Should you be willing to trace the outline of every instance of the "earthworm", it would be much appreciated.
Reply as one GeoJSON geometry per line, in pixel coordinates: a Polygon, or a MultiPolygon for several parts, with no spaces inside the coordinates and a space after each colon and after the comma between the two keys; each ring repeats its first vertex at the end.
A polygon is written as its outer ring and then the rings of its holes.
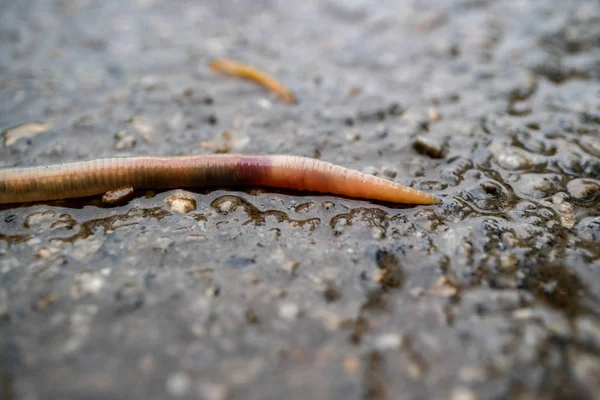
{"type": "Polygon", "coordinates": [[[119,188],[130,187],[136,189],[161,189],[207,187],[268,187],[327,193],[337,195],[399,203],[422,204],[435,204],[439,201],[431,195],[388,180],[365,174],[323,161],[299,156],[277,155],[236,155],[222,154],[163,157],[132,157],[110,158],[43,166],[0,169],[0,204],[51,200],[99,195],[119,188]]]}
{"type": "Polygon", "coordinates": [[[229,59],[217,59],[210,62],[209,67],[217,72],[238,77],[259,83],[280,96],[281,99],[286,102],[291,104],[296,103],[295,95],[282,84],[268,74],[248,65],[229,59]]]}

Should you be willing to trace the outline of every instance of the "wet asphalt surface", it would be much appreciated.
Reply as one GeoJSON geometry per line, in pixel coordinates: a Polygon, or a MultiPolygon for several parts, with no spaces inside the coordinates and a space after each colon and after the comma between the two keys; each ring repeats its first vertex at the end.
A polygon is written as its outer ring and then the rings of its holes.
{"type": "Polygon", "coordinates": [[[0,207],[0,399],[302,399],[525,399],[600,398],[600,4],[596,1],[488,1],[484,0],[406,1],[169,1],[3,0],[0,9],[0,167],[37,165],[110,156],[208,154],[212,152],[290,154],[314,157],[387,178],[436,194],[444,201],[436,206],[401,206],[322,195],[261,189],[137,191],[132,199],[108,207],[97,198],[0,207]],[[216,56],[244,61],[276,76],[295,93],[300,103],[291,106],[252,83],[217,75],[206,66],[216,56]]]}

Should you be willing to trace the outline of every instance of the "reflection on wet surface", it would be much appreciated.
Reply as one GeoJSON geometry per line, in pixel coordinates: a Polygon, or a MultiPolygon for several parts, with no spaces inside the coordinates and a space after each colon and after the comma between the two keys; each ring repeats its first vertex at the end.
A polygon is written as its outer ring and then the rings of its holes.
{"type": "Polygon", "coordinates": [[[252,224],[259,225],[264,225],[270,217],[279,223],[287,222],[296,227],[303,227],[307,226],[309,230],[314,230],[322,221],[318,218],[312,218],[301,220],[291,219],[286,212],[275,210],[268,210],[262,211],[243,198],[234,196],[223,196],[211,202],[211,207],[221,214],[226,215],[237,212],[238,206],[242,208],[244,213],[250,218],[242,223],[242,225],[252,224]]]}
{"type": "MultiPolygon", "coordinates": [[[[358,346],[369,329],[369,321],[379,313],[393,313],[396,308],[394,292],[403,289],[408,279],[403,263],[408,254],[448,254],[442,269],[444,275],[431,284],[429,292],[448,301],[441,309],[447,324],[454,325],[463,295],[484,286],[507,290],[517,289],[529,294],[539,302],[559,311],[571,320],[583,315],[599,315],[591,291],[569,268],[548,260],[564,255],[569,237],[561,221],[562,201],[548,202],[544,200],[522,201],[508,185],[478,171],[468,170],[464,179],[470,183],[439,207],[393,209],[377,206],[352,208],[353,200],[333,201],[318,199],[297,203],[294,197],[265,192],[249,196],[216,192],[205,195],[182,192],[166,192],[155,197],[138,198],[125,205],[111,208],[68,208],[38,205],[31,207],[32,212],[24,214],[10,208],[3,210],[0,241],[5,243],[3,254],[11,250],[19,252],[35,250],[37,261],[32,264],[35,279],[57,279],[73,257],[84,260],[107,245],[102,243],[123,229],[136,229],[135,236],[157,231],[140,243],[149,243],[154,253],[170,254],[173,250],[224,239],[238,241],[245,235],[251,237],[258,232],[275,233],[275,242],[289,243],[290,229],[298,228],[317,239],[356,236],[389,243],[415,238],[408,246],[379,247],[370,254],[376,269],[364,275],[363,296],[357,316],[344,322],[344,329],[350,331],[350,342],[358,346]],[[91,253],[69,253],[63,246],[90,240],[91,253]],[[171,232],[160,233],[160,221],[175,218],[179,221],[171,232]],[[443,243],[430,240],[432,234],[449,234],[457,236],[443,243]],[[548,257],[536,255],[536,249],[547,249],[548,257]],[[195,207],[180,207],[178,199],[190,203],[195,207]],[[95,216],[86,220],[82,213],[95,216]],[[541,261],[531,265],[532,257],[541,261]],[[260,230],[247,231],[245,226],[260,230]],[[147,206],[159,203],[159,207],[147,206]]],[[[144,308],[146,294],[133,283],[127,283],[115,291],[115,315],[124,315],[144,308]]],[[[251,252],[244,255],[232,255],[222,262],[229,270],[254,270],[261,257],[251,252]]],[[[75,282],[77,297],[87,296],[104,286],[104,278],[84,275],[75,282]]],[[[51,291],[41,290],[31,308],[39,312],[63,302],[51,291]]],[[[586,217],[578,225],[581,239],[591,243],[598,242],[594,217],[586,217]]],[[[322,290],[324,300],[331,304],[347,297],[340,285],[328,280],[322,290]]],[[[190,277],[200,276],[206,279],[207,291],[218,297],[220,289],[211,283],[216,270],[212,267],[199,267],[190,277]]],[[[406,350],[408,358],[413,357],[416,369],[423,362],[418,352],[406,350]]],[[[586,252],[586,263],[599,259],[597,249],[586,252]]],[[[253,310],[247,317],[251,321],[260,321],[253,310]]],[[[535,304],[535,300],[521,303],[530,307],[535,304]]]]}

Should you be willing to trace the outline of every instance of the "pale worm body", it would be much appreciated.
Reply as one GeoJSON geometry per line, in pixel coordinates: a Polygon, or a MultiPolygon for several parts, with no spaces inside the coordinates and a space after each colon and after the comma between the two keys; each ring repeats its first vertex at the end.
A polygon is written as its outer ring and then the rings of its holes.
{"type": "Polygon", "coordinates": [[[43,201],[99,195],[118,188],[129,187],[136,189],[197,188],[204,187],[267,187],[319,192],[337,195],[399,203],[420,204],[434,204],[439,202],[434,196],[387,180],[322,161],[304,157],[280,155],[199,155],[193,156],[159,157],[134,157],[112,158],[34,167],[0,169],[0,204],[43,201]]]}

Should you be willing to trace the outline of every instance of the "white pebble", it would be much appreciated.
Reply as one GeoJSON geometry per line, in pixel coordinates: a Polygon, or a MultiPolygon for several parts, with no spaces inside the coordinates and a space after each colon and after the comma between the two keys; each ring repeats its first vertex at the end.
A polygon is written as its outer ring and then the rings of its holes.
{"type": "Polygon", "coordinates": [[[391,350],[395,350],[399,349],[402,345],[404,341],[404,337],[402,335],[395,333],[387,333],[379,336],[375,339],[374,343],[375,349],[382,351],[391,350]]]}
{"type": "Polygon", "coordinates": [[[458,387],[453,390],[451,397],[451,400],[476,400],[477,398],[473,392],[472,391],[472,390],[466,387],[458,387]]]}
{"type": "Polygon", "coordinates": [[[196,209],[196,201],[194,197],[191,193],[181,191],[169,196],[165,200],[169,208],[173,211],[178,213],[183,214],[196,209]]]}
{"type": "Polygon", "coordinates": [[[287,320],[294,320],[298,318],[300,312],[298,307],[296,304],[290,303],[286,303],[282,305],[281,305],[279,309],[279,316],[287,320]]]}
{"type": "Polygon", "coordinates": [[[191,380],[189,376],[185,373],[181,372],[177,372],[170,375],[166,382],[166,390],[168,394],[174,397],[180,397],[184,395],[188,392],[191,385],[191,380]]]}

